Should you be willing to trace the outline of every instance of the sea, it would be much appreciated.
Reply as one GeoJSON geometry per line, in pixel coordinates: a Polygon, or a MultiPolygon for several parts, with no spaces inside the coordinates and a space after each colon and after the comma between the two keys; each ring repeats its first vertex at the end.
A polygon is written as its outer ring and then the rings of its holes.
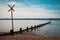
{"type": "MultiPolygon", "coordinates": [[[[37,29],[32,31],[34,33],[38,35],[46,35],[52,37],[60,37],[60,20],[51,20],[51,22],[51,23],[43,26],[37,29]]],[[[20,28],[25,29],[27,28],[25,27],[31,28],[29,27],[33,26],[45,23],[50,21],[50,20],[13,20],[14,27],[13,25],[14,29],[14,31],[19,31],[20,28]]],[[[0,20],[0,32],[10,32],[10,31],[12,28],[12,21],[10,20],[0,20]]]]}
{"type": "Polygon", "coordinates": [[[51,20],[51,23],[37,29],[38,30],[32,31],[35,33],[39,35],[45,35],[51,37],[60,37],[60,20],[51,20]]]}

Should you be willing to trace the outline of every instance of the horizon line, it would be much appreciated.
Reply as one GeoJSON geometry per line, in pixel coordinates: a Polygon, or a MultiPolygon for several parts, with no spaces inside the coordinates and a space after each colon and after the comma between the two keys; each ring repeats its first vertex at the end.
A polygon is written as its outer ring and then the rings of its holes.
{"type": "MultiPolygon", "coordinates": [[[[13,20],[55,20],[60,20],[60,18],[13,18],[13,20]]],[[[0,20],[12,20],[11,18],[0,18],[0,20]]]]}

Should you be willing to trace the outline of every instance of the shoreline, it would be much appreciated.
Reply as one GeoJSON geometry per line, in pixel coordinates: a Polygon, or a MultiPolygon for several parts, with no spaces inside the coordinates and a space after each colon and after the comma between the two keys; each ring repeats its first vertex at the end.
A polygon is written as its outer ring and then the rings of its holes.
{"type": "Polygon", "coordinates": [[[13,35],[4,36],[0,36],[0,40],[60,40],[60,38],[58,37],[51,37],[39,35],[29,32],[25,33],[19,34],[21,33],[17,34],[16,34],[12,36],[13,35]]]}

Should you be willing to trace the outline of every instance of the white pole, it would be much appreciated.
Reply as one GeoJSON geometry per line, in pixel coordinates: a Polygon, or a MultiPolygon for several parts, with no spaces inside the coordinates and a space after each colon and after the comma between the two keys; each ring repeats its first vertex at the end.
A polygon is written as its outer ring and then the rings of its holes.
{"type": "Polygon", "coordinates": [[[13,20],[13,13],[11,9],[11,15],[12,27],[13,32],[14,31],[14,27],[13,20]]]}

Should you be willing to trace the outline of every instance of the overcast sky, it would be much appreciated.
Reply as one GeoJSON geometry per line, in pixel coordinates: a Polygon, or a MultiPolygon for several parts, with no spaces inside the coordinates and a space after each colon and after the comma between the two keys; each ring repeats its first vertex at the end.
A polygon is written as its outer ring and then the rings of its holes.
{"type": "Polygon", "coordinates": [[[15,8],[14,6],[15,12],[13,12],[14,16],[14,18],[60,18],[60,0],[0,0],[0,18],[11,18],[10,12],[7,11],[11,8],[8,7],[8,4],[12,4],[10,3],[15,4],[15,8]]]}

